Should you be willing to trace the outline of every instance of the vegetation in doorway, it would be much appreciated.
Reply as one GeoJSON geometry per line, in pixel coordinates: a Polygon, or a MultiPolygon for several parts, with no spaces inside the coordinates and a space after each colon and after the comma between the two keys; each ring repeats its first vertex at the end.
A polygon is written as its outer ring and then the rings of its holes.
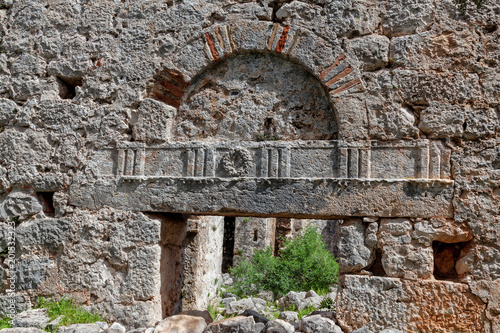
{"type": "Polygon", "coordinates": [[[240,297],[257,295],[261,291],[272,291],[275,296],[285,295],[290,291],[315,290],[321,293],[327,290],[329,286],[337,284],[338,280],[338,264],[333,256],[327,249],[321,235],[315,227],[310,226],[305,229],[304,233],[292,240],[288,239],[283,239],[283,246],[278,257],[273,255],[273,250],[269,247],[264,250],[256,250],[253,259],[241,261],[236,267],[229,269],[234,281],[231,291],[240,297]]]}

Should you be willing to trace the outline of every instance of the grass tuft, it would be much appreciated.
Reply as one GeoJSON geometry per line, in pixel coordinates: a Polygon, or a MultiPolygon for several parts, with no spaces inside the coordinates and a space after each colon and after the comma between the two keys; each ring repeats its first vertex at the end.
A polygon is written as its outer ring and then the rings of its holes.
{"type": "Polygon", "coordinates": [[[2,316],[4,317],[0,317],[0,329],[9,328],[11,328],[12,327],[11,322],[11,318],[7,316],[2,316]]]}
{"type": "Polygon", "coordinates": [[[63,318],[58,326],[66,326],[74,324],[87,324],[94,323],[98,321],[105,321],[105,318],[95,312],[90,312],[85,310],[80,306],[73,304],[73,300],[68,298],[62,298],[61,300],[57,301],[48,300],[43,297],[39,298],[37,303],[36,308],[46,308],[48,315],[51,321],[62,315],[63,318]]]}

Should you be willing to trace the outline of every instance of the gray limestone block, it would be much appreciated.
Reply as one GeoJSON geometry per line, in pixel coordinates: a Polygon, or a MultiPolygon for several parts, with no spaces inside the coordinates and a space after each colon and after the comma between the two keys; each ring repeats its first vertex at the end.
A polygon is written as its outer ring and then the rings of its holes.
{"type": "Polygon", "coordinates": [[[17,217],[23,219],[30,216],[34,215],[43,210],[42,206],[34,195],[25,192],[19,191],[10,192],[3,202],[0,207],[0,220],[6,220],[17,217]]]}
{"type": "Polygon", "coordinates": [[[369,36],[357,38],[350,41],[350,47],[358,58],[360,60],[364,63],[363,68],[368,71],[370,71],[385,67],[389,61],[389,50],[390,40],[386,36],[376,35],[369,35],[369,36]]]}
{"type": "Polygon", "coordinates": [[[71,233],[75,228],[75,221],[68,219],[32,219],[22,223],[16,229],[16,239],[21,248],[27,248],[39,245],[52,250],[60,249],[65,246],[68,246],[71,239],[71,233]]]}
{"type": "Polygon", "coordinates": [[[98,333],[100,332],[100,328],[98,324],[75,324],[64,327],[60,327],[58,328],[57,333],[98,333]]]}
{"type": "Polygon", "coordinates": [[[107,330],[108,333],[124,333],[126,332],[126,328],[124,326],[117,322],[114,322],[107,330]]]}
{"type": "Polygon", "coordinates": [[[50,258],[46,257],[39,257],[35,256],[35,257],[27,259],[21,259],[16,269],[16,288],[19,290],[24,290],[37,289],[40,285],[44,283],[47,277],[47,270],[55,265],[50,258]]]}
{"type": "Polygon", "coordinates": [[[408,106],[398,102],[394,102],[390,103],[383,99],[373,96],[368,96],[366,102],[368,109],[368,120],[370,124],[369,133],[371,138],[377,138],[383,140],[398,139],[402,138],[409,139],[418,137],[418,130],[415,125],[417,116],[408,106]]]}
{"type": "Polygon", "coordinates": [[[173,119],[178,111],[173,107],[152,99],[144,99],[142,102],[137,112],[137,121],[133,126],[133,136],[136,141],[143,141],[149,143],[160,143],[165,142],[172,137],[172,131],[173,119]]]}
{"type": "Polygon", "coordinates": [[[434,268],[433,250],[431,244],[423,245],[412,238],[413,225],[408,219],[382,219],[379,230],[379,242],[378,247],[382,249],[382,256],[381,260],[385,273],[389,276],[410,279],[428,278],[432,276],[434,268]]]}
{"type": "Polygon", "coordinates": [[[44,75],[46,70],[46,65],[45,61],[41,58],[28,54],[20,56],[19,58],[12,60],[12,69],[11,74],[19,78],[25,78],[23,79],[30,78],[39,77],[44,75]]]}
{"type": "Polygon", "coordinates": [[[228,305],[225,310],[226,315],[239,314],[243,313],[246,310],[256,310],[255,305],[255,303],[251,300],[253,299],[245,298],[247,299],[242,299],[238,301],[234,301],[228,304],[228,305]]]}
{"type": "Polygon", "coordinates": [[[344,96],[341,98],[336,98],[332,99],[332,104],[333,104],[339,119],[339,138],[349,140],[358,140],[368,138],[368,115],[366,103],[366,96],[364,95],[344,96]]]}
{"type": "Polygon", "coordinates": [[[382,26],[384,33],[389,36],[396,36],[412,34],[419,30],[424,30],[433,22],[434,18],[435,5],[432,0],[406,0],[402,1],[398,0],[389,0],[386,4],[386,11],[383,15],[382,26]]]}
{"type": "Polygon", "coordinates": [[[62,134],[71,134],[75,131],[83,129],[91,130],[90,125],[91,118],[95,115],[94,110],[75,104],[68,100],[48,100],[37,103],[34,108],[35,110],[31,120],[36,126],[61,133],[62,134]]]}
{"type": "Polygon", "coordinates": [[[93,309],[100,313],[106,313],[108,321],[118,321],[123,325],[129,329],[144,327],[154,327],[158,320],[158,318],[162,318],[161,308],[161,304],[158,296],[157,296],[147,301],[132,301],[132,304],[118,304],[112,300],[95,304],[92,308],[93,309]]]}
{"type": "Polygon", "coordinates": [[[462,106],[453,105],[437,102],[431,102],[429,107],[423,109],[420,114],[420,118],[419,129],[428,136],[432,138],[462,137],[464,132],[464,126],[466,111],[462,106]]]}
{"type": "Polygon", "coordinates": [[[270,320],[266,325],[267,331],[265,332],[284,333],[291,333],[295,332],[295,327],[291,324],[281,319],[270,320]]]}
{"type": "Polygon", "coordinates": [[[464,103],[475,99],[481,95],[479,79],[478,75],[474,73],[450,72],[440,73],[434,72],[434,73],[419,71],[397,69],[393,71],[395,80],[393,84],[395,89],[401,97],[409,104],[424,105],[428,105],[433,101],[437,101],[447,103],[464,103]]]}
{"type": "Polygon", "coordinates": [[[187,315],[176,315],[165,319],[158,324],[155,328],[154,333],[184,332],[203,333],[207,325],[204,319],[200,317],[196,317],[187,315]]]}
{"type": "Polygon", "coordinates": [[[488,108],[483,109],[469,109],[465,117],[465,121],[462,126],[464,130],[464,138],[472,140],[493,137],[496,133],[500,133],[500,109],[488,108]]]}
{"type": "Polygon", "coordinates": [[[279,318],[277,319],[281,319],[288,322],[294,321],[297,322],[298,320],[298,313],[294,311],[282,311],[281,313],[280,311],[279,318]]]}
{"type": "Polygon", "coordinates": [[[349,219],[339,226],[339,269],[341,273],[358,272],[372,263],[374,259],[374,248],[368,246],[365,242],[365,229],[361,220],[359,219],[349,219]]]}
{"type": "Polygon", "coordinates": [[[253,317],[248,317],[239,316],[214,322],[208,325],[203,332],[206,333],[220,333],[241,332],[252,332],[254,328],[255,324],[253,317]]]}
{"type": "Polygon", "coordinates": [[[0,98],[0,127],[3,126],[7,125],[14,117],[17,112],[18,108],[19,108],[16,103],[11,100],[3,98],[0,98]]]}
{"type": "Polygon", "coordinates": [[[58,99],[59,90],[59,86],[54,78],[49,77],[49,78],[22,80],[24,79],[13,79],[9,90],[9,94],[10,98],[17,102],[24,102],[32,98],[54,99],[58,99]]]}
{"type": "Polygon", "coordinates": [[[381,20],[380,17],[384,10],[383,4],[379,1],[372,0],[363,2],[335,0],[333,1],[328,1],[325,5],[329,26],[339,37],[350,37],[358,35],[365,35],[373,33],[377,30],[381,20]]]}
{"type": "Polygon", "coordinates": [[[9,75],[10,73],[10,71],[8,67],[9,61],[9,59],[5,53],[0,53],[0,75],[9,75]]]}
{"type": "Polygon", "coordinates": [[[278,301],[279,306],[280,310],[288,309],[293,306],[297,309],[301,310],[306,307],[305,302],[306,292],[298,292],[290,291],[289,293],[280,299],[278,301]]]}
{"type": "Polygon", "coordinates": [[[24,311],[28,308],[28,303],[24,296],[20,295],[4,294],[6,295],[0,295],[0,314],[12,314],[12,309],[15,314],[24,311]]]}
{"type": "Polygon", "coordinates": [[[12,328],[21,327],[34,327],[44,329],[50,321],[50,319],[47,314],[47,309],[31,309],[33,310],[28,310],[18,314],[12,319],[12,328]]]}
{"type": "Polygon", "coordinates": [[[323,317],[320,315],[314,315],[312,316],[307,316],[302,318],[299,323],[299,327],[301,331],[306,333],[327,332],[342,333],[342,329],[338,326],[337,326],[333,320],[323,317]]]}
{"type": "Polygon", "coordinates": [[[147,247],[139,248],[131,252],[128,256],[129,261],[128,270],[122,285],[121,293],[125,295],[132,295],[136,301],[144,301],[152,298],[160,293],[160,262],[161,250],[159,246],[147,247]]]}

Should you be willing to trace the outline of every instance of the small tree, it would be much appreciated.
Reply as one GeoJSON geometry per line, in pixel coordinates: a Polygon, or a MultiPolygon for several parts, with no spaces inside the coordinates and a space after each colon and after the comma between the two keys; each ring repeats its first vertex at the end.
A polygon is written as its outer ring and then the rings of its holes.
{"type": "Polygon", "coordinates": [[[279,256],[274,256],[270,246],[264,250],[257,250],[251,260],[246,259],[230,270],[234,280],[233,291],[241,296],[245,295],[252,296],[263,290],[270,290],[276,295],[283,295],[291,291],[312,290],[321,291],[327,289],[331,285],[336,284],[338,280],[338,264],[333,256],[327,249],[321,235],[315,227],[308,226],[301,235],[292,240],[285,239],[279,256]]]}

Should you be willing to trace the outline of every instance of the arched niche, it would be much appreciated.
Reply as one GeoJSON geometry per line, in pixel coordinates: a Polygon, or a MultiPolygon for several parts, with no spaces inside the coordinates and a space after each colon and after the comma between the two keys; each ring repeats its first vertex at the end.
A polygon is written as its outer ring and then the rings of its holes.
{"type": "Polygon", "coordinates": [[[194,78],[184,94],[179,106],[173,129],[175,141],[208,141],[213,140],[234,141],[321,140],[337,139],[338,127],[336,117],[326,90],[320,81],[305,67],[297,63],[275,53],[254,51],[235,54],[211,65],[194,78]]]}

